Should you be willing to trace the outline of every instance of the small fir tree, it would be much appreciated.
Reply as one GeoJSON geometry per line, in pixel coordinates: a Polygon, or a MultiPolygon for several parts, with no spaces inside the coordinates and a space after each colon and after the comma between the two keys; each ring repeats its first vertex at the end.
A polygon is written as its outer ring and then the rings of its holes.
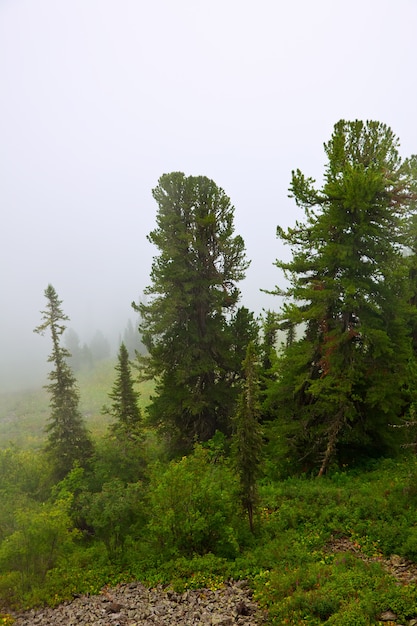
{"type": "Polygon", "coordinates": [[[46,310],[41,312],[43,322],[33,331],[42,335],[49,329],[52,340],[52,352],[47,361],[54,364],[54,369],[49,373],[48,377],[51,382],[45,386],[51,397],[50,402],[51,414],[46,428],[48,435],[46,449],[51,459],[54,470],[54,477],[58,480],[63,479],[73,467],[76,462],[83,467],[92,455],[92,444],[82,416],[79,409],[79,394],[75,378],[67,360],[72,355],[67,349],[61,346],[60,339],[66,328],[63,322],[69,320],[61,308],[62,303],[52,285],[48,285],[45,294],[47,301],[46,310]]]}
{"type": "Polygon", "coordinates": [[[139,393],[135,391],[131,371],[128,350],[122,341],[118,355],[118,362],[115,368],[117,375],[112,390],[108,395],[112,402],[111,407],[103,406],[103,412],[113,417],[115,421],[111,427],[112,433],[119,437],[131,440],[137,440],[142,438],[142,416],[138,403],[139,393]]]}
{"type": "Polygon", "coordinates": [[[250,342],[247,347],[246,356],[243,365],[245,382],[243,391],[239,399],[237,412],[234,420],[235,428],[232,447],[234,460],[239,480],[241,501],[244,508],[247,512],[250,528],[254,532],[254,517],[255,507],[258,500],[257,483],[260,473],[263,442],[262,437],[262,431],[259,421],[260,412],[259,399],[259,389],[257,367],[257,357],[254,342],[250,342]]]}

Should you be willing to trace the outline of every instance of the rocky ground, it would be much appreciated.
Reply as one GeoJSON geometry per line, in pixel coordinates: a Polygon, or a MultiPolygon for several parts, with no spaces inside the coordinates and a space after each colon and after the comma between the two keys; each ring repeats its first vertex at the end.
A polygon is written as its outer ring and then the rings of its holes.
{"type": "Polygon", "coordinates": [[[348,538],[343,537],[341,538],[336,538],[327,544],[326,550],[333,553],[342,552],[349,552],[355,554],[357,557],[369,562],[374,561],[379,562],[385,570],[397,579],[399,583],[404,584],[412,583],[416,584],[417,580],[417,565],[397,555],[393,555],[387,559],[381,555],[377,555],[370,557],[363,554],[360,547],[348,538]]]}
{"type": "Polygon", "coordinates": [[[162,626],[166,625],[187,626],[199,625],[218,626],[258,626],[265,621],[266,615],[260,611],[252,599],[251,591],[243,581],[226,583],[220,590],[212,591],[207,589],[189,590],[183,593],[178,593],[161,588],[149,589],[138,583],[132,583],[121,585],[114,589],[104,590],[101,595],[88,597],[84,596],[54,608],[47,608],[29,611],[16,616],[15,626],[77,626],[81,625],[108,626],[162,626]]]}
{"type": "MultiPolygon", "coordinates": [[[[123,584],[114,589],[104,589],[99,596],[83,596],[54,608],[46,608],[24,612],[16,616],[15,626],[162,626],[166,625],[187,626],[201,625],[214,626],[259,626],[267,621],[267,614],[261,611],[253,600],[251,591],[244,581],[226,583],[223,587],[215,591],[207,589],[189,590],[183,593],[177,593],[161,587],[149,589],[138,583],[123,584]]],[[[366,557],[358,546],[347,538],[335,538],[325,547],[330,553],[351,552],[359,558],[370,561],[377,561],[402,584],[417,583],[417,565],[394,555],[389,558],[381,556],[366,557]]],[[[378,617],[380,621],[399,626],[393,611],[386,611],[378,617]]],[[[407,626],[417,626],[417,618],[410,621],[407,626]]]]}

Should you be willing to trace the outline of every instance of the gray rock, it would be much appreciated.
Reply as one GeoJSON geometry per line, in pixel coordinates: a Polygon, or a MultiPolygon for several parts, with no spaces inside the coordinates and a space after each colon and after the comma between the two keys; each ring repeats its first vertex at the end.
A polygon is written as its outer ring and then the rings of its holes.
{"type": "Polygon", "coordinates": [[[383,621],[393,621],[395,622],[397,618],[397,615],[390,610],[383,612],[379,617],[380,620],[383,621]]]}
{"type": "Polygon", "coordinates": [[[141,583],[132,583],[121,585],[114,589],[104,589],[102,595],[76,598],[71,603],[65,603],[55,608],[44,608],[38,611],[30,611],[16,615],[15,626],[90,626],[170,626],[174,625],[179,626],[258,626],[266,621],[266,615],[260,612],[252,598],[252,594],[245,581],[232,581],[215,591],[207,589],[189,590],[181,594],[161,587],[150,589],[145,588],[141,583]]]}

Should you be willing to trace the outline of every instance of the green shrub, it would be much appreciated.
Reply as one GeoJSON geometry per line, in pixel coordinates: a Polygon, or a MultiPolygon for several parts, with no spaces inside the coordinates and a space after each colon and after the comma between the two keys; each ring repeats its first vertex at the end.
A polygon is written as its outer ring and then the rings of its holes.
{"type": "Polygon", "coordinates": [[[343,606],[343,610],[330,616],[326,623],[329,626],[369,626],[376,622],[364,613],[363,608],[358,602],[354,601],[343,606]]]}
{"type": "Polygon", "coordinates": [[[407,536],[403,543],[399,552],[405,557],[415,562],[417,561],[417,527],[413,527],[408,529],[407,536]]]}
{"type": "MultiPolygon", "coordinates": [[[[339,554],[326,562],[323,558],[315,562],[305,563],[303,567],[288,566],[277,568],[270,572],[263,573],[255,579],[255,594],[260,604],[268,609],[273,623],[279,624],[284,623],[296,624],[300,623],[317,624],[323,623],[341,626],[363,625],[374,624],[379,613],[388,609],[399,611],[402,601],[401,590],[395,585],[395,581],[384,572],[378,563],[368,563],[350,554],[339,554]]],[[[320,554],[315,554],[316,559],[320,558],[320,554]]],[[[415,591],[411,596],[416,599],[415,591]]],[[[404,617],[404,609],[400,614],[404,617]]]]}
{"type": "Polygon", "coordinates": [[[94,530],[95,537],[103,541],[111,560],[123,559],[123,549],[129,533],[133,532],[137,526],[144,526],[144,491],[141,482],[124,485],[120,479],[115,478],[103,485],[100,492],[83,494],[83,513],[87,522],[94,530]]]}
{"type": "Polygon", "coordinates": [[[0,587],[0,602],[9,602],[11,597],[20,600],[34,586],[42,584],[48,571],[53,568],[60,558],[64,557],[73,549],[74,541],[78,534],[72,527],[68,512],[71,503],[67,500],[61,500],[52,504],[34,505],[29,509],[16,511],[16,530],[2,541],[0,548],[0,571],[3,575],[0,587]],[[14,583],[13,594],[9,593],[8,588],[12,579],[14,583]]]}
{"type": "Polygon", "coordinates": [[[168,558],[182,555],[190,557],[197,553],[201,555],[211,552],[219,556],[231,558],[237,555],[239,550],[239,530],[242,526],[239,502],[237,498],[237,487],[236,480],[227,464],[223,460],[212,461],[210,451],[197,444],[192,454],[177,461],[172,461],[164,471],[158,464],[153,470],[149,493],[149,511],[150,519],[148,527],[149,536],[158,551],[168,558]]]}

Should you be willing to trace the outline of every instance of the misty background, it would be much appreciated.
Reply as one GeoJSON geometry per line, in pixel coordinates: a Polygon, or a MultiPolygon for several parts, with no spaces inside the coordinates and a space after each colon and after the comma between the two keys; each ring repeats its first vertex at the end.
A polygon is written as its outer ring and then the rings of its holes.
{"type": "Polygon", "coordinates": [[[0,202],[2,221],[0,255],[1,304],[0,311],[0,392],[44,384],[51,339],[33,334],[46,304],[43,291],[51,282],[63,303],[63,308],[82,344],[90,342],[98,330],[108,339],[114,352],[128,322],[137,320],[130,302],[138,301],[148,283],[154,250],[145,237],[155,227],[156,205],[150,193],[163,173],[174,171],[208,176],[224,189],[234,205],[236,233],[244,238],[251,265],[241,286],[243,304],[255,312],[279,308],[279,298],[260,292],[283,282],[273,260],[289,254],[276,239],[276,225],[289,226],[302,215],[287,196],[292,169],[300,168],[305,174],[321,180],[324,160],[323,142],[329,141],[333,126],[339,119],[374,119],[390,125],[401,141],[401,154],[405,157],[417,151],[416,99],[417,3],[413,0],[353,0],[348,3],[337,0],[257,0],[152,0],[0,0],[0,202]]]}

